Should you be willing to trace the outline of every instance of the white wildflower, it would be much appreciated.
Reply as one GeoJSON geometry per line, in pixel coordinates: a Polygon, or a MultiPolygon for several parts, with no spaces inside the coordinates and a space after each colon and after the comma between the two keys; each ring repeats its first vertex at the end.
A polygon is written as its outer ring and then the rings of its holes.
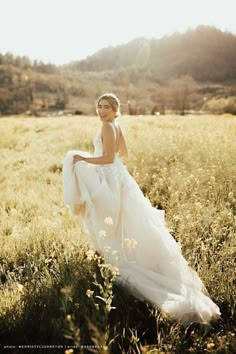
{"type": "Polygon", "coordinates": [[[127,238],[125,239],[124,240],[124,245],[128,248],[135,248],[137,245],[137,241],[135,239],[131,239],[127,238]]]}
{"type": "Polygon", "coordinates": [[[105,224],[111,226],[113,225],[113,221],[111,217],[109,217],[109,216],[105,218],[104,221],[105,224]]]}
{"type": "Polygon", "coordinates": [[[111,248],[110,246],[105,246],[104,248],[105,252],[110,252],[111,248]]]}
{"type": "Polygon", "coordinates": [[[95,254],[96,253],[92,250],[90,250],[86,252],[86,255],[89,261],[90,261],[94,258],[95,254]]]}
{"type": "Polygon", "coordinates": [[[113,276],[118,276],[119,274],[119,269],[117,267],[113,266],[112,265],[111,270],[113,276]]]}
{"type": "Polygon", "coordinates": [[[107,235],[105,230],[100,230],[98,234],[100,238],[101,237],[102,239],[106,238],[107,235]]]}
{"type": "Polygon", "coordinates": [[[117,262],[118,262],[119,259],[118,252],[119,251],[113,250],[111,254],[112,254],[113,258],[114,261],[117,262]]]}

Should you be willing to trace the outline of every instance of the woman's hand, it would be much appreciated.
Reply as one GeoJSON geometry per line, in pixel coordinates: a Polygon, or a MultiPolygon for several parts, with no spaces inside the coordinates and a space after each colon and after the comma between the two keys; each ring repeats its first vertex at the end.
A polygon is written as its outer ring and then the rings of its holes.
{"type": "Polygon", "coordinates": [[[77,154],[73,156],[73,162],[74,164],[80,161],[84,160],[84,157],[80,156],[82,155],[77,154]]]}

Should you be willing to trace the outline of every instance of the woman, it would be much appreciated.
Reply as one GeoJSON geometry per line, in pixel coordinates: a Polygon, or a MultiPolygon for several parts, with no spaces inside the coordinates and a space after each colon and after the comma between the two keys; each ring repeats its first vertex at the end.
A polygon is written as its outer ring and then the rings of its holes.
{"type": "Polygon", "coordinates": [[[166,228],[164,218],[164,211],[154,208],[142,192],[119,158],[128,155],[125,140],[121,128],[116,119],[119,115],[120,102],[115,95],[109,93],[101,96],[97,103],[97,111],[102,123],[101,129],[94,138],[94,144],[95,150],[93,155],[82,151],[69,151],[63,163],[63,181],[64,201],[74,214],[78,215],[83,230],[87,236],[90,246],[104,256],[105,260],[117,266],[119,270],[119,280],[127,285],[133,294],[141,300],[146,300],[157,306],[174,319],[179,319],[184,323],[196,322],[209,323],[211,319],[219,317],[220,313],[218,306],[210,299],[202,282],[195,271],[190,268],[181,253],[180,247],[166,228]]]}

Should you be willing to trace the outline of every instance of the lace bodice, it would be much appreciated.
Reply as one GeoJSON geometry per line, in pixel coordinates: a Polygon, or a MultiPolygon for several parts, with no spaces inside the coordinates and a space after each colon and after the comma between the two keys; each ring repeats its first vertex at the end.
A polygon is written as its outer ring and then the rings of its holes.
{"type": "Polygon", "coordinates": [[[101,136],[101,130],[99,130],[95,136],[93,140],[94,150],[94,155],[95,157],[100,156],[103,154],[103,148],[101,136]]]}

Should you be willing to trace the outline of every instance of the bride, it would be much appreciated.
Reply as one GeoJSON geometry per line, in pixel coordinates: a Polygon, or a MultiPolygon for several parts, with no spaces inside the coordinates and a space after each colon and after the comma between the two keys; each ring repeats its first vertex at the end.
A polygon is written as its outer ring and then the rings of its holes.
{"type": "Polygon", "coordinates": [[[98,98],[97,105],[97,112],[102,123],[101,129],[94,138],[94,155],[78,150],[68,151],[63,163],[63,193],[64,203],[70,207],[71,212],[78,216],[83,230],[87,236],[90,247],[103,255],[106,261],[118,267],[119,271],[119,281],[123,282],[137,298],[147,301],[157,306],[165,313],[174,319],[178,319],[185,323],[197,322],[202,323],[209,323],[212,319],[220,317],[219,307],[210,299],[201,280],[182,255],[180,247],[165,226],[164,211],[154,208],[145,196],[120,159],[128,155],[125,139],[121,128],[116,119],[120,114],[119,110],[120,106],[118,98],[114,94],[108,93],[98,98]]]}

